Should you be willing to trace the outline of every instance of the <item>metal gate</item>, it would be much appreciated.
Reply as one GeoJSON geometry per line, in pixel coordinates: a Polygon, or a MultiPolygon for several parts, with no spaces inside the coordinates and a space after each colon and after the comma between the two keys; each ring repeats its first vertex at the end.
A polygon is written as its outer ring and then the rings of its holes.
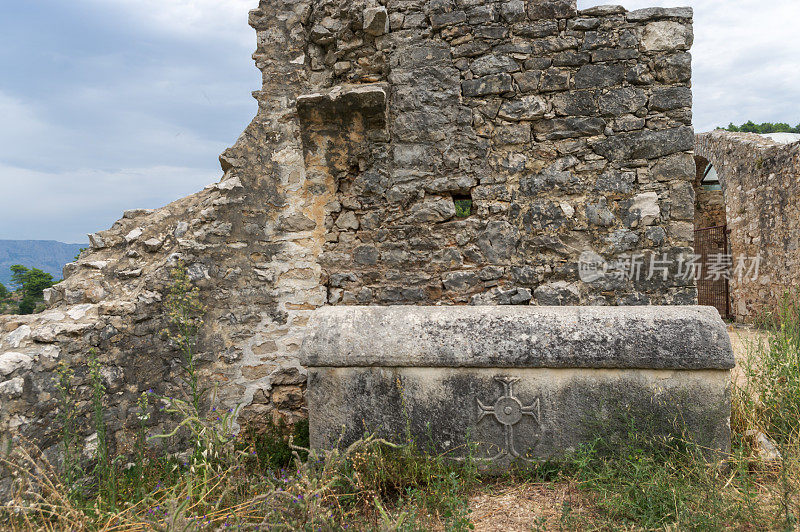
{"type": "Polygon", "coordinates": [[[698,256],[701,267],[701,273],[697,281],[699,305],[715,306],[723,318],[730,318],[729,271],[722,275],[709,275],[711,265],[715,263],[719,264],[719,258],[725,256],[729,257],[727,225],[695,230],[695,251],[698,256]]]}

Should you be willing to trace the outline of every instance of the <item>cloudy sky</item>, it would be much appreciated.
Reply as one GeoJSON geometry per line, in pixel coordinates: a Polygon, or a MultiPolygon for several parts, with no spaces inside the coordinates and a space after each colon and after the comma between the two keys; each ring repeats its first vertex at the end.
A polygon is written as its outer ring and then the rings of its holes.
{"type": "MultiPolygon", "coordinates": [[[[257,0],[28,0],[5,3],[0,27],[0,239],[49,239],[80,243],[88,232],[109,227],[127,208],[155,208],[197,190],[219,178],[218,154],[235,141],[257,109],[249,92],[259,88],[260,77],[250,59],[256,36],[247,25],[247,12],[257,0]]],[[[691,5],[695,8],[694,84],[696,128],[700,131],[745,120],[800,123],[800,37],[795,26],[800,17],[800,0],[628,0],[626,8],[691,5]]],[[[603,2],[579,0],[582,9],[603,2]]]]}

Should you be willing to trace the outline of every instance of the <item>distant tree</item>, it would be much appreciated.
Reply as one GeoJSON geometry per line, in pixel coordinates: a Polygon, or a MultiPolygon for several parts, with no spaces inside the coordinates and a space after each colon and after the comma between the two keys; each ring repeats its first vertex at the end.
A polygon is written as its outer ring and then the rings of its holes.
{"type": "Polygon", "coordinates": [[[753,122],[751,120],[740,126],[740,131],[744,132],[757,133],[761,133],[761,128],[753,122]]]}
{"type": "Polygon", "coordinates": [[[0,300],[6,299],[9,296],[9,292],[7,288],[1,283],[0,284],[0,300]]]}
{"type": "Polygon", "coordinates": [[[20,265],[15,265],[10,267],[12,274],[12,281],[17,290],[21,290],[23,294],[23,298],[29,298],[35,301],[43,298],[43,291],[48,288],[52,287],[54,283],[54,279],[52,275],[37,268],[30,268],[20,265]]]}
{"type": "Polygon", "coordinates": [[[23,291],[26,297],[30,297],[34,299],[42,299],[44,290],[54,286],[54,279],[52,275],[36,268],[32,268],[27,273],[23,287],[23,291]]]}
{"type": "Polygon", "coordinates": [[[16,290],[21,289],[25,281],[25,278],[29,270],[25,266],[19,265],[14,265],[10,267],[12,273],[11,278],[12,283],[12,287],[16,290]]]}
{"type": "Polygon", "coordinates": [[[748,121],[740,126],[730,123],[726,129],[727,131],[736,132],[746,132],[762,134],[775,133],[800,133],[800,123],[796,127],[792,127],[787,123],[772,123],[766,122],[761,124],[757,124],[752,121],[748,121]]]}

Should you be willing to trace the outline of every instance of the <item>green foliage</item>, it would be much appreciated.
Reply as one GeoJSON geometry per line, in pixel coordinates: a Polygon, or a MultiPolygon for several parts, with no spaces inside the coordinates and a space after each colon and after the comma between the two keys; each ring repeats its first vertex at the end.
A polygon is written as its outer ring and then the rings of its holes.
{"type": "Polygon", "coordinates": [[[0,300],[3,300],[7,298],[10,294],[7,288],[1,283],[0,284],[0,300]]]}
{"type": "Polygon", "coordinates": [[[54,280],[52,275],[36,268],[29,269],[20,265],[11,266],[12,275],[12,279],[18,290],[21,290],[25,295],[35,299],[41,299],[43,295],[44,290],[53,286],[54,280]]]}
{"type": "Polygon", "coordinates": [[[199,331],[202,326],[205,309],[200,300],[199,288],[193,287],[183,264],[179,263],[171,272],[172,281],[164,305],[169,327],[163,331],[166,336],[181,352],[185,400],[172,397],[161,397],[166,404],[162,411],[178,420],[178,424],[172,432],[150,436],[149,440],[170,439],[181,433],[193,444],[192,453],[185,465],[188,469],[188,474],[198,481],[189,486],[188,498],[203,497],[209,482],[223,473],[242,453],[235,445],[235,423],[237,412],[233,407],[225,412],[204,408],[204,403],[217,404],[216,390],[211,394],[211,388],[200,381],[199,362],[195,349],[199,331]]]}
{"type": "Polygon", "coordinates": [[[456,218],[466,218],[470,216],[472,212],[473,203],[471,199],[455,199],[454,201],[456,212],[456,218]]]}
{"type": "Polygon", "coordinates": [[[796,127],[792,127],[788,124],[784,123],[767,123],[757,124],[752,121],[748,121],[740,126],[737,126],[732,123],[725,129],[732,132],[745,132],[762,134],[773,133],[800,133],[800,123],[796,127]]]}
{"type": "Polygon", "coordinates": [[[139,412],[137,414],[138,426],[136,442],[136,465],[133,472],[135,477],[135,497],[137,501],[142,499],[144,495],[145,476],[147,445],[147,423],[150,418],[149,392],[143,392],[138,399],[137,404],[139,412]]]}
{"type": "Polygon", "coordinates": [[[25,267],[21,265],[13,265],[9,268],[12,273],[11,277],[14,288],[18,290],[22,288],[25,281],[26,276],[29,270],[25,267]]]}
{"type": "Polygon", "coordinates": [[[31,297],[25,296],[19,304],[18,309],[20,315],[29,315],[34,313],[37,305],[37,301],[31,297]]]}
{"type": "Polygon", "coordinates": [[[602,440],[581,448],[573,459],[573,465],[580,486],[596,495],[598,508],[607,520],[648,530],[676,528],[690,530],[717,530],[736,517],[735,508],[726,503],[719,489],[724,480],[718,469],[711,464],[705,465],[702,450],[679,440],[654,441],[639,433],[630,433],[617,446],[613,455],[608,455],[605,450],[599,450],[603,445],[602,440]]]}
{"type": "Polygon", "coordinates": [[[39,269],[35,268],[30,269],[21,265],[15,265],[10,268],[12,273],[12,282],[17,290],[21,293],[22,298],[19,304],[19,314],[30,314],[34,313],[43,301],[43,291],[53,286],[54,282],[53,276],[39,269]]]}

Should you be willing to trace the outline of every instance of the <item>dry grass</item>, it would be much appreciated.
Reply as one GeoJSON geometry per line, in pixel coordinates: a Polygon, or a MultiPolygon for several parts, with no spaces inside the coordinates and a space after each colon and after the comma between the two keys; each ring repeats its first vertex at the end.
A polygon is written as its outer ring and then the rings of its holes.
{"type": "Polygon", "coordinates": [[[528,483],[501,481],[493,483],[471,496],[469,500],[472,521],[477,532],[505,531],[512,532],[538,530],[572,530],[574,518],[584,521],[589,521],[596,510],[590,495],[578,487],[574,480],[563,480],[554,482],[528,483]]]}

